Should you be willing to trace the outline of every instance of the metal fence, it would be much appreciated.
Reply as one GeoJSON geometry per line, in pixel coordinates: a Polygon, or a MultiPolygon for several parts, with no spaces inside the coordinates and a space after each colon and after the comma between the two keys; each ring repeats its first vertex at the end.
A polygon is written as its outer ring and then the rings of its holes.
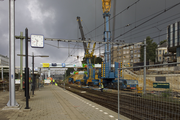
{"type": "Polygon", "coordinates": [[[118,90],[119,92],[119,113],[125,115],[130,117],[128,118],[134,119],[141,120],[139,119],[146,120],[180,120],[180,68],[179,63],[169,63],[165,64],[161,64],[153,65],[142,66],[123,68],[119,69],[119,74],[122,69],[123,79],[128,80],[136,80],[138,81],[138,85],[137,85],[135,90],[130,88],[131,89],[118,90]],[[145,69],[141,69],[134,71],[134,68],[143,68],[145,69]]]}

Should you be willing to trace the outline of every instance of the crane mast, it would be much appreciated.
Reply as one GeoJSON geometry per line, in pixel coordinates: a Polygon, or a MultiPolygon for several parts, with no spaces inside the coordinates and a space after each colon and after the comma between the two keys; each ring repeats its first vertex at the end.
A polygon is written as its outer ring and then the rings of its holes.
{"type": "MultiPolygon", "coordinates": [[[[89,50],[90,48],[90,44],[89,42],[88,47],[86,43],[83,43],[85,55],[84,56],[85,60],[86,58],[87,65],[87,69],[88,77],[86,77],[86,84],[88,84],[88,82],[92,82],[92,68],[91,59],[93,56],[94,51],[96,43],[96,41],[93,46],[93,48],[90,54],[89,50]]],[[[80,17],[77,17],[78,25],[79,23],[79,28],[81,33],[82,41],[85,41],[85,35],[84,37],[83,26],[82,28],[80,17]]]]}
{"type": "MultiPolygon", "coordinates": [[[[83,41],[85,41],[86,38],[85,38],[82,25],[81,24],[80,18],[81,17],[77,16],[77,20],[78,22],[81,35],[82,38],[80,39],[83,41]]],[[[83,43],[84,49],[85,53],[87,49],[87,44],[85,43],[83,43]]]]}
{"type": "MultiPolygon", "coordinates": [[[[110,24],[109,20],[110,18],[110,13],[109,13],[111,6],[111,0],[102,0],[103,17],[104,19],[104,42],[110,42],[111,40],[110,24]]],[[[111,45],[107,43],[105,46],[104,61],[106,65],[106,68],[110,73],[111,69],[111,53],[110,55],[111,49],[111,45]]],[[[105,75],[107,76],[105,77],[109,77],[109,73],[105,75]]]]}

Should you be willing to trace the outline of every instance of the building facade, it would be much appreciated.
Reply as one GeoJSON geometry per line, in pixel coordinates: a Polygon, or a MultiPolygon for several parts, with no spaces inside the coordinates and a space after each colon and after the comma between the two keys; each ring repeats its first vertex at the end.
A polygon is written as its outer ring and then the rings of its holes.
{"type": "Polygon", "coordinates": [[[0,54],[0,66],[4,65],[2,66],[8,66],[9,64],[9,58],[6,56],[4,56],[0,54]]]}
{"type": "Polygon", "coordinates": [[[167,29],[167,33],[168,47],[168,51],[174,53],[176,53],[177,50],[176,49],[180,47],[180,21],[178,22],[176,22],[170,25],[168,25],[167,29]]]}
{"type": "Polygon", "coordinates": [[[137,63],[140,62],[140,50],[142,42],[137,43],[128,45],[124,45],[114,46],[113,49],[112,53],[113,55],[113,59],[112,57],[113,63],[116,62],[123,62],[123,65],[127,66],[131,65],[132,67],[133,63],[137,63]]]}
{"type": "Polygon", "coordinates": [[[169,57],[165,57],[164,55],[168,53],[167,43],[166,42],[161,45],[158,45],[157,49],[156,50],[156,57],[155,62],[168,62],[169,61],[169,57]]]}

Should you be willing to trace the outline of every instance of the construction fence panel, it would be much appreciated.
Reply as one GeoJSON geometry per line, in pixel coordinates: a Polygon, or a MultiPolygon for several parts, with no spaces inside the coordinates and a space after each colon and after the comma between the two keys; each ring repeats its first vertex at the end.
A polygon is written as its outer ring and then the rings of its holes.
{"type": "MultiPolygon", "coordinates": [[[[136,85],[136,89],[131,89],[132,87],[125,89],[121,89],[120,92],[120,113],[125,115],[132,119],[143,120],[180,120],[180,67],[178,64],[174,63],[175,64],[164,64],[152,65],[146,66],[146,70],[145,74],[146,78],[144,83],[144,66],[133,67],[118,69],[123,71],[123,80],[132,81],[132,80],[136,81],[137,80],[138,81],[138,85],[136,85]]],[[[127,86],[132,86],[129,84],[133,82],[127,82],[127,86]]]]}

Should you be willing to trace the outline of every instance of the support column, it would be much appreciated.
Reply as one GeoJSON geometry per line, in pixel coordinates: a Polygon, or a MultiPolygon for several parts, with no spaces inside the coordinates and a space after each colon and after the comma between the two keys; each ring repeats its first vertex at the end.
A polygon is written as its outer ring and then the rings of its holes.
{"type": "Polygon", "coordinates": [[[25,67],[26,65],[25,72],[25,86],[26,92],[25,90],[26,96],[26,105],[25,109],[30,109],[29,106],[29,97],[30,99],[29,94],[29,74],[28,59],[28,30],[26,27],[25,32],[25,67]]]}
{"type": "Polygon", "coordinates": [[[50,77],[50,68],[48,68],[48,77],[50,77]]]}
{"type": "Polygon", "coordinates": [[[144,41],[144,87],[143,85],[144,89],[144,95],[146,92],[146,38],[144,41]]]}
{"type": "MultiPolygon", "coordinates": [[[[1,69],[1,79],[3,80],[3,66],[1,69]]],[[[5,82],[3,82],[3,83],[4,83],[5,82]]]]}
{"type": "Polygon", "coordinates": [[[9,0],[9,103],[8,101],[7,106],[11,106],[11,107],[15,106],[19,106],[15,99],[15,1],[13,0],[9,0]]]}
{"type": "Polygon", "coordinates": [[[3,77],[3,66],[1,69],[1,78],[3,82],[3,92],[5,92],[5,87],[3,77]]]}
{"type": "Polygon", "coordinates": [[[32,89],[32,95],[34,95],[35,85],[34,70],[34,53],[32,53],[32,80],[33,84],[32,89]]]}
{"type": "MultiPolygon", "coordinates": [[[[24,56],[20,56],[20,88],[22,91],[23,87],[23,57],[24,56]]],[[[23,53],[23,32],[20,32],[20,54],[22,55],[23,53]]]]}
{"type": "MultiPolygon", "coordinates": [[[[180,62],[180,47],[177,47],[176,50],[176,54],[177,62],[180,62]]],[[[177,64],[177,66],[180,66],[180,64],[177,64]]]]}

